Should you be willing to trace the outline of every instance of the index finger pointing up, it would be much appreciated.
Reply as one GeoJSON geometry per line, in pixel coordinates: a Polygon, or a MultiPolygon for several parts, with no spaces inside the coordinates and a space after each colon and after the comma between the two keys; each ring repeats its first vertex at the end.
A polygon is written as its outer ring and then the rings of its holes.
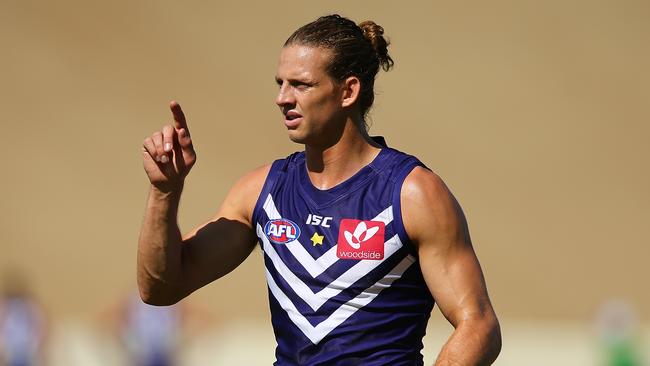
{"type": "Polygon", "coordinates": [[[184,128],[189,135],[189,131],[185,116],[183,112],[179,103],[175,101],[171,101],[170,104],[170,108],[174,118],[176,131],[182,128],[184,128]]]}

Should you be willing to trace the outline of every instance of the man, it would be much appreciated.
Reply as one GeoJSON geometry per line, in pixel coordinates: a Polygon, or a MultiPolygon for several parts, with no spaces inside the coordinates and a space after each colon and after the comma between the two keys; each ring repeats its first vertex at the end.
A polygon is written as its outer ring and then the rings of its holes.
{"type": "Polygon", "coordinates": [[[264,254],[273,326],[278,344],[276,355],[278,365],[422,365],[422,340],[434,299],[455,330],[437,358],[436,365],[480,365],[493,363],[501,347],[499,324],[491,305],[462,211],[442,180],[415,158],[386,146],[382,139],[368,137],[364,119],[374,99],[373,82],[380,66],[387,71],[393,65],[381,27],[371,21],[358,25],[337,15],[323,17],[298,29],[287,41],[281,51],[276,78],[279,89],[277,99],[290,139],[305,146],[304,151],[251,171],[233,186],[213,219],[182,237],[176,223],[178,205],[183,183],[196,158],[185,117],[176,101],[170,104],[176,125],[167,126],[144,141],[144,168],[152,184],[139,243],[138,258],[138,280],[143,301],[162,306],[175,303],[197,289],[233,270],[251,253],[258,238],[264,254]]]}
{"type": "Polygon", "coordinates": [[[36,365],[43,362],[45,357],[47,334],[47,317],[41,305],[30,292],[30,288],[20,272],[8,271],[3,280],[3,286],[0,295],[0,365],[11,366],[21,366],[36,365]]]}

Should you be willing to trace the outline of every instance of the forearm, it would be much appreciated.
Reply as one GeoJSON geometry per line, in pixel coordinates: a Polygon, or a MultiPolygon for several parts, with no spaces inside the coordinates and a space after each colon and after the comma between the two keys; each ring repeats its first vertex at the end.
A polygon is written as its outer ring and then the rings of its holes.
{"type": "Polygon", "coordinates": [[[434,366],[458,366],[491,365],[497,357],[501,349],[501,339],[500,328],[496,317],[490,317],[476,320],[466,320],[461,322],[457,327],[447,342],[443,347],[434,366]]]}
{"type": "Polygon", "coordinates": [[[178,295],[181,291],[182,265],[182,239],[177,222],[177,214],[181,191],[168,193],[162,192],[152,186],[149,194],[138,245],[137,264],[137,278],[141,296],[145,302],[157,305],[168,305],[179,300],[178,295]]]}

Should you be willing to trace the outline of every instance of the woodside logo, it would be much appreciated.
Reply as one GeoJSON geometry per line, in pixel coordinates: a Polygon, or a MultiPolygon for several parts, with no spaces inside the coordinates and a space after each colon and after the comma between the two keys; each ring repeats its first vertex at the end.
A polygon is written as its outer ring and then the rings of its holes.
{"type": "Polygon", "coordinates": [[[384,258],[384,243],[385,223],[378,221],[367,221],[352,219],[342,219],[340,223],[339,235],[337,245],[337,257],[343,259],[349,259],[360,260],[365,259],[376,260],[380,260],[384,258]]]}

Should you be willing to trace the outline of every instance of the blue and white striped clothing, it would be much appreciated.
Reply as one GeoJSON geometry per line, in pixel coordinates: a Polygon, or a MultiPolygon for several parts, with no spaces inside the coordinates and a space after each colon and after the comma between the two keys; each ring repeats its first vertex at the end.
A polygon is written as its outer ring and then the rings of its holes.
{"type": "Polygon", "coordinates": [[[404,179],[414,168],[423,164],[414,157],[385,146],[379,139],[383,146],[377,157],[351,178],[328,190],[319,190],[312,185],[307,172],[304,152],[295,153],[273,163],[253,213],[253,220],[264,256],[273,326],[277,342],[275,365],[419,365],[423,363],[422,340],[434,301],[423,279],[416,252],[406,233],[401,219],[400,192],[404,179]]]}

